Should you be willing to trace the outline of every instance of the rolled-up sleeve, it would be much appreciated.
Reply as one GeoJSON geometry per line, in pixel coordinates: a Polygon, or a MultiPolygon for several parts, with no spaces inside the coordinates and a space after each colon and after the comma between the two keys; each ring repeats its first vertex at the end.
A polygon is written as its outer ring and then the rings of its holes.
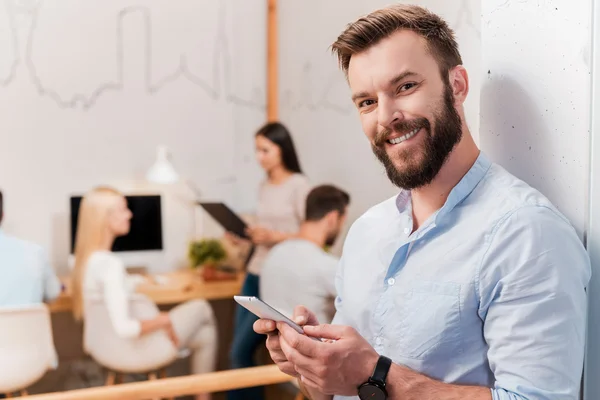
{"type": "Polygon", "coordinates": [[[492,233],[489,247],[482,261],[479,276],[480,316],[484,322],[484,337],[489,346],[488,359],[496,383],[491,389],[493,400],[578,400],[584,355],[586,319],[586,289],[591,273],[589,257],[573,228],[559,215],[549,208],[528,206],[517,210],[500,221],[492,233]]]}

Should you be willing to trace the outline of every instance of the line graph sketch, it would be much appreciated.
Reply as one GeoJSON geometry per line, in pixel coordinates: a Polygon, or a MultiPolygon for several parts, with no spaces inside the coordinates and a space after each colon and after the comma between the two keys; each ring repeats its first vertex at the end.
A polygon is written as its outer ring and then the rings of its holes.
{"type": "Polygon", "coordinates": [[[7,54],[7,60],[11,58],[13,59],[8,62],[8,67],[5,75],[0,77],[0,86],[5,87],[12,82],[15,78],[18,66],[19,66],[19,52],[18,54],[19,44],[18,37],[16,33],[16,25],[15,16],[13,8],[13,3],[7,0],[5,0],[0,7],[4,12],[0,14],[5,20],[6,26],[0,22],[0,26],[5,27],[0,32],[6,45],[10,44],[12,48],[12,54],[7,54]]]}
{"type": "Polygon", "coordinates": [[[474,21],[473,15],[470,4],[470,0],[461,0],[458,12],[458,16],[456,21],[453,26],[455,30],[461,29],[466,26],[470,28],[477,33],[478,37],[481,37],[481,31],[478,25],[474,21]]]}
{"type": "MultiPolygon", "coordinates": [[[[124,72],[124,65],[127,54],[125,32],[129,17],[137,17],[141,22],[141,39],[139,43],[143,59],[143,70],[138,72],[143,82],[143,92],[151,97],[176,82],[185,82],[195,87],[211,100],[224,102],[228,104],[263,111],[266,107],[266,91],[264,87],[254,85],[244,95],[235,87],[233,68],[236,64],[230,36],[227,31],[228,13],[227,1],[219,0],[216,34],[208,38],[212,43],[211,66],[203,71],[194,71],[190,66],[190,58],[195,55],[187,51],[180,52],[175,66],[163,74],[158,74],[153,66],[153,56],[156,52],[155,28],[153,24],[153,9],[149,6],[136,4],[119,8],[114,16],[116,33],[111,64],[115,66],[115,73],[113,77],[94,83],[89,90],[68,91],[58,88],[40,72],[41,67],[36,62],[36,39],[40,33],[39,26],[44,10],[42,0],[0,0],[0,21],[6,20],[6,33],[5,42],[10,41],[12,49],[8,56],[12,61],[6,60],[4,68],[0,72],[0,89],[8,87],[16,78],[18,74],[24,73],[38,95],[48,99],[61,109],[88,110],[97,104],[100,99],[109,94],[123,91],[127,82],[124,72]],[[28,29],[19,31],[15,14],[23,15],[29,23],[28,29]]],[[[340,92],[345,89],[345,82],[339,70],[316,71],[315,63],[308,61],[303,63],[298,82],[290,82],[295,89],[290,88],[287,82],[281,82],[280,107],[288,110],[325,111],[345,115],[353,113],[353,107],[340,92]]],[[[469,0],[460,0],[455,25],[455,29],[468,28],[481,35],[473,16],[469,0]]],[[[498,0],[503,7],[512,0],[498,0]]],[[[257,56],[262,57],[264,49],[257,49],[257,56]]]]}
{"type": "Polygon", "coordinates": [[[329,97],[334,90],[336,85],[340,83],[345,84],[342,77],[342,72],[337,70],[330,74],[326,80],[327,83],[319,93],[316,93],[314,89],[313,67],[311,63],[305,63],[299,80],[301,89],[300,96],[295,95],[294,91],[287,89],[283,90],[281,97],[281,107],[293,111],[303,109],[310,111],[327,110],[342,114],[350,114],[353,110],[353,106],[349,104],[345,106],[331,101],[329,97]]]}
{"type": "Polygon", "coordinates": [[[232,86],[232,60],[229,39],[225,31],[226,13],[224,2],[220,4],[218,31],[214,41],[211,79],[206,79],[194,73],[189,69],[187,54],[180,54],[178,65],[173,71],[162,77],[156,77],[152,67],[153,41],[152,10],[145,6],[131,6],[120,9],[116,16],[116,28],[115,59],[117,74],[113,79],[100,83],[89,93],[65,94],[53,89],[51,83],[45,81],[41,78],[34,60],[35,41],[42,2],[3,0],[4,12],[9,23],[8,30],[13,41],[14,57],[9,73],[5,76],[0,76],[0,85],[5,87],[11,84],[16,77],[18,67],[24,63],[29,77],[39,95],[47,97],[62,109],[77,108],[87,110],[96,104],[101,97],[110,92],[117,92],[123,90],[125,84],[123,75],[124,59],[126,51],[124,47],[124,26],[126,17],[136,14],[142,17],[144,34],[142,45],[144,49],[144,72],[145,92],[150,95],[156,94],[170,84],[182,79],[194,85],[204,92],[206,96],[214,100],[222,99],[231,104],[263,110],[265,106],[265,96],[263,88],[253,87],[249,96],[243,97],[237,94],[232,86]],[[18,12],[28,14],[30,21],[30,28],[26,39],[23,60],[19,55],[20,42],[14,16],[18,12]]]}

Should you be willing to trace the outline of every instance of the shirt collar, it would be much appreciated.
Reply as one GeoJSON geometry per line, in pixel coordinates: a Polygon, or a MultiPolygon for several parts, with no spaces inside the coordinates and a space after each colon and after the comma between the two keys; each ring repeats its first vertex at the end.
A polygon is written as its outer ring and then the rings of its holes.
{"type": "MultiPolygon", "coordinates": [[[[480,153],[474,164],[458,183],[451,191],[443,207],[437,212],[436,221],[453,210],[458,204],[468,197],[483,178],[491,166],[491,162],[481,150],[480,153]]],[[[396,199],[396,204],[398,211],[402,214],[407,213],[412,211],[411,195],[409,190],[402,190],[398,195],[396,199]]]]}

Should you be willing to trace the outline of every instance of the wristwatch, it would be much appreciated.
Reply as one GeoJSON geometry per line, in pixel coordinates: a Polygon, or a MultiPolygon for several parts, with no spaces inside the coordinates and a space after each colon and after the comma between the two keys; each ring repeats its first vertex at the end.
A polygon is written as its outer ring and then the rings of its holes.
{"type": "Polygon", "coordinates": [[[388,396],[386,389],[386,379],[392,363],[391,359],[384,356],[380,356],[372,374],[368,381],[359,386],[358,391],[358,395],[361,400],[386,400],[388,396]]]}

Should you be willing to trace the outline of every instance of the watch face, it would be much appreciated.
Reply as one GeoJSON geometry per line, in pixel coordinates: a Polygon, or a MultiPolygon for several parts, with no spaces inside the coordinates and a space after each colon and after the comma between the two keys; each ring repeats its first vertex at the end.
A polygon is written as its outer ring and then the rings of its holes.
{"type": "Polygon", "coordinates": [[[387,396],[384,390],[374,385],[370,384],[365,384],[359,388],[358,394],[361,400],[386,400],[387,396]]]}

